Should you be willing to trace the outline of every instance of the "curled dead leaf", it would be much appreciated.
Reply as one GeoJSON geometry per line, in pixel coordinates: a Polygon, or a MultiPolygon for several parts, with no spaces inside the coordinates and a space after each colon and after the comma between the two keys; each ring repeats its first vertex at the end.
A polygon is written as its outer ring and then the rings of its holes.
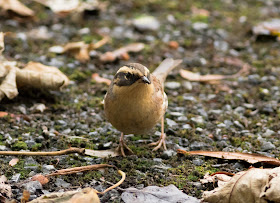
{"type": "Polygon", "coordinates": [[[105,83],[103,84],[110,85],[111,84],[111,80],[110,80],[106,78],[100,77],[98,73],[93,73],[92,75],[92,79],[97,83],[105,83]]]}
{"type": "Polygon", "coordinates": [[[177,153],[179,153],[191,155],[199,155],[213,157],[224,159],[237,160],[242,160],[247,161],[247,162],[252,164],[260,162],[278,166],[280,166],[280,160],[276,159],[277,158],[268,157],[263,155],[255,154],[244,153],[234,152],[212,151],[186,151],[178,148],[177,153]]]}
{"type": "Polygon", "coordinates": [[[142,43],[133,43],[126,46],[120,48],[112,52],[107,52],[103,54],[100,56],[100,60],[104,62],[110,62],[114,61],[119,58],[121,59],[128,60],[129,58],[128,52],[138,52],[144,49],[145,45],[142,43]]]}
{"type": "Polygon", "coordinates": [[[0,0],[0,8],[1,8],[6,11],[10,10],[22,16],[34,16],[34,11],[30,9],[23,4],[21,3],[17,0],[0,0]]]}
{"type": "Polygon", "coordinates": [[[18,163],[19,159],[17,158],[13,158],[15,159],[10,160],[9,164],[10,166],[14,166],[18,163]]]}
{"type": "Polygon", "coordinates": [[[48,183],[49,181],[49,179],[43,175],[42,174],[38,174],[34,176],[33,176],[31,180],[34,181],[38,181],[43,185],[48,183]]]}
{"type": "Polygon", "coordinates": [[[272,169],[262,169],[252,168],[247,171],[243,171],[236,174],[228,181],[224,184],[217,188],[211,191],[205,191],[203,194],[203,202],[219,203],[228,202],[234,203],[247,202],[257,202],[261,203],[272,202],[279,202],[280,198],[280,189],[279,185],[280,177],[280,167],[272,169]]]}

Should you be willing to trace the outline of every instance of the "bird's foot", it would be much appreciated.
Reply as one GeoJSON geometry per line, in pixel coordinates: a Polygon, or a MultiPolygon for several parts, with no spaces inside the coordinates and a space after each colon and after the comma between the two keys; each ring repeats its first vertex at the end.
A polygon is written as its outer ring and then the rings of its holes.
{"type": "Polygon", "coordinates": [[[134,152],[128,147],[124,141],[125,140],[120,140],[119,146],[118,146],[116,150],[118,151],[116,152],[118,152],[124,157],[126,157],[125,151],[127,151],[131,154],[134,154],[134,152]]]}
{"type": "Polygon", "coordinates": [[[156,142],[150,143],[149,146],[151,146],[158,145],[151,151],[155,151],[162,147],[163,145],[164,150],[167,150],[165,141],[166,135],[165,133],[162,133],[159,140],[156,142]]]}

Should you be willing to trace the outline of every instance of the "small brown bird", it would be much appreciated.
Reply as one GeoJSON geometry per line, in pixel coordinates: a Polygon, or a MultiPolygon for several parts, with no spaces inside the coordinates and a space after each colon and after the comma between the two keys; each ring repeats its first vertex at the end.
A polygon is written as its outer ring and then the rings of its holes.
{"type": "Polygon", "coordinates": [[[125,144],[124,138],[124,134],[143,134],[150,130],[161,120],[161,135],[159,141],[149,144],[152,145],[158,145],[152,150],[157,150],[162,146],[166,150],[164,127],[164,116],[168,103],[167,97],[163,89],[164,82],[169,72],[182,62],[181,60],[175,60],[168,58],[163,61],[155,71],[154,71],[152,75],[146,67],[138,63],[131,63],[120,68],[115,75],[105,96],[104,102],[105,116],[112,125],[121,132],[120,142],[118,149],[124,157],[125,155],[124,148],[130,152],[133,153],[131,149],[125,144]]]}

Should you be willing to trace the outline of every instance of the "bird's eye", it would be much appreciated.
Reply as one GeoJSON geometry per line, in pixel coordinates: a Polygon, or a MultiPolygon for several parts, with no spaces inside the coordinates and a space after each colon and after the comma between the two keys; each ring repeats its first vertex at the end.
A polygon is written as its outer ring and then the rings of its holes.
{"type": "Polygon", "coordinates": [[[126,79],[130,79],[131,77],[131,73],[127,73],[125,76],[126,79]]]}

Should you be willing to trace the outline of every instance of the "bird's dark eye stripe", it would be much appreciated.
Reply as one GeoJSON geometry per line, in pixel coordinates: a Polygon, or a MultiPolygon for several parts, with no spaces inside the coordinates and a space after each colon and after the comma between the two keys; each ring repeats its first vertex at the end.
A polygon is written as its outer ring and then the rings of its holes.
{"type": "Polygon", "coordinates": [[[128,86],[132,84],[137,81],[137,80],[141,78],[137,75],[129,73],[120,72],[116,74],[114,78],[114,84],[116,84],[118,86],[128,86]]]}

